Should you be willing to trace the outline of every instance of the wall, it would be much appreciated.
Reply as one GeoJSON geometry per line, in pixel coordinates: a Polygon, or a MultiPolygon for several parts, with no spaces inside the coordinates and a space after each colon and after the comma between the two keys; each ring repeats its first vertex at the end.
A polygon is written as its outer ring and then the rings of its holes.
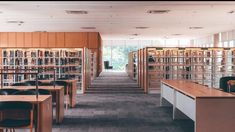
{"type": "Polygon", "coordinates": [[[97,54],[97,71],[98,75],[101,72],[102,68],[98,69],[102,63],[100,64],[100,59],[98,58],[102,58],[102,54],[100,54],[101,50],[101,37],[99,33],[97,32],[0,32],[0,48],[81,48],[86,47],[93,50],[96,50],[97,54]]]}

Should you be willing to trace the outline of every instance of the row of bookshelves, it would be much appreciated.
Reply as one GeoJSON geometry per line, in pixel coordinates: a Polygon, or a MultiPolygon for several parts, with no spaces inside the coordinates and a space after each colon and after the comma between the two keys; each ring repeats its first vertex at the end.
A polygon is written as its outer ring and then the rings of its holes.
{"type": "Polygon", "coordinates": [[[129,53],[128,56],[128,61],[127,70],[126,70],[128,74],[129,77],[133,80],[137,80],[137,71],[138,73],[137,68],[137,52],[135,51],[133,51],[129,53]]]}
{"type": "Polygon", "coordinates": [[[17,71],[9,71],[6,69],[18,69],[17,72],[22,72],[26,69],[40,69],[39,75],[39,79],[53,79],[54,77],[58,78],[71,77],[77,80],[78,90],[79,93],[82,93],[83,88],[84,70],[84,58],[85,52],[84,54],[86,48],[53,48],[49,49],[49,48],[45,49],[41,48],[35,49],[31,48],[19,49],[15,49],[7,48],[2,50],[1,66],[4,70],[3,79],[3,84],[6,85],[10,85],[14,83],[18,83],[23,81],[26,80],[31,80],[36,78],[35,75],[25,74],[7,74],[7,73],[11,72],[15,72],[17,71]]]}
{"type": "Polygon", "coordinates": [[[138,84],[147,92],[152,89],[160,90],[160,79],[186,79],[191,80],[200,84],[210,87],[219,88],[219,79],[224,76],[231,76],[235,74],[235,48],[180,48],[174,47],[176,48],[154,47],[146,47],[138,50],[138,59],[139,59],[138,63],[139,79],[141,79],[138,84]]]}

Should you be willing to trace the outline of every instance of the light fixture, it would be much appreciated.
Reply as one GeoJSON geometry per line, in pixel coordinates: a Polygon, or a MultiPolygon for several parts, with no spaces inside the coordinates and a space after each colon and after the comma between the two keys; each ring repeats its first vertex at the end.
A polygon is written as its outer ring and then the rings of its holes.
{"type": "Polygon", "coordinates": [[[133,38],[128,38],[131,39],[135,39],[133,38]]]}
{"type": "Polygon", "coordinates": [[[23,24],[25,22],[21,21],[7,21],[7,23],[12,23],[19,24],[23,24]]]}
{"type": "Polygon", "coordinates": [[[154,14],[164,14],[170,12],[170,10],[148,10],[147,13],[154,14]]]}
{"type": "Polygon", "coordinates": [[[136,33],[135,34],[131,34],[131,35],[136,36],[140,35],[136,33]]]}
{"type": "Polygon", "coordinates": [[[195,26],[197,27],[189,27],[189,29],[203,29],[203,27],[195,26]]]}
{"type": "Polygon", "coordinates": [[[171,34],[174,36],[179,36],[183,34],[181,34],[171,34]]]}
{"type": "Polygon", "coordinates": [[[88,14],[88,12],[83,10],[66,10],[64,11],[68,14],[88,14]]]}
{"type": "Polygon", "coordinates": [[[165,39],[169,39],[169,37],[167,36],[162,37],[165,39]]]}
{"type": "Polygon", "coordinates": [[[150,27],[139,26],[141,27],[134,27],[137,29],[146,29],[150,27]]]}
{"type": "Polygon", "coordinates": [[[233,14],[235,11],[233,10],[232,10],[227,13],[233,14]]]}
{"type": "Polygon", "coordinates": [[[46,31],[33,31],[36,32],[48,32],[46,31]]]}
{"type": "Polygon", "coordinates": [[[81,29],[96,29],[96,27],[81,27],[81,29]]]}

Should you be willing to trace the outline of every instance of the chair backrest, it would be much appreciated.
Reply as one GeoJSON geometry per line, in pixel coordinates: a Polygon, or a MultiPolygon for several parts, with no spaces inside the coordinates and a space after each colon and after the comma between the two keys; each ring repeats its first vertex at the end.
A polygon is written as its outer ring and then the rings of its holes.
{"type": "Polygon", "coordinates": [[[104,61],[105,70],[106,69],[110,68],[109,67],[109,61],[104,61]]]}
{"type": "MultiPolygon", "coordinates": [[[[34,80],[30,81],[27,81],[25,82],[27,86],[36,86],[36,81],[34,80]]],[[[39,85],[43,82],[38,81],[38,85],[39,85]]]]}
{"type": "Polygon", "coordinates": [[[0,102],[0,110],[15,109],[30,110],[34,109],[33,108],[33,104],[29,102],[17,101],[3,101],[5,102],[0,102]]]}
{"type": "Polygon", "coordinates": [[[0,89],[0,95],[8,95],[8,93],[4,90],[0,89]]]}
{"type": "MultiPolygon", "coordinates": [[[[39,96],[40,95],[50,95],[50,91],[45,89],[38,89],[39,96]]],[[[34,91],[32,92],[36,93],[36,89],[29,89],[29,91],[34,91]]]]}
{"type": "MultiPolygon", "coordinates": [[[[29,122],[27,122],[23,125],[27,126],[33,123],[33,108],[34,110],[33,104],[29,102],[15,101],[3,101],[5,102],[0,102],[0,110],[3,115],[2,120],[10,120],[19,122],[22,121],[29,120],[29,122]]],[[[13,126],[19,127],[18,125],[11,122],[8,123],[11,123],[11,127],[15,127],[13,126]]]]}
{"type": "MultiPolygon", "coordinates": [[[[61,80],[57,80],[56,82],[55,80],[55,86],[64,86],[64,93],[67,93],[68,83],[65,81],[61,80]]],[[[53,85],[54,85],[54,81],[49,82],[53,85]]]]}
{"type": "Polygon", "coordinates": [[[0,95],[12,95],[14,93],[20,91],[16,89],[12,89],[8,88],[6,89],[0,89],[0,95]]]}
{"type": "Polygon", "coordinates": [[[13,95],[36,95],[36,91],[28,90],[23,90],[13,93],[13,95]]]}
{"type": "Polygon", "coordinates": [[[15,83],[11,86],[28,86],[28,84],[24,83],[15,83]]]}
{"type": "Polygon", "coordinates": [[[39,86],[53,86],[53,84],[52,83],[48,83],[44,82],[46,83],[42,82],[44,83],[40,83],[39,86]]]}
{"type": "Polygon", "coordinates": [[[224,90],[222,91],[229,92],[228,87],[227,81],[228,82],[230,80],[235,80],[235,77],[233,76],[228,76],[224,77],[221,77],[219,83],[219,87],[222,89],[224,90]]]}

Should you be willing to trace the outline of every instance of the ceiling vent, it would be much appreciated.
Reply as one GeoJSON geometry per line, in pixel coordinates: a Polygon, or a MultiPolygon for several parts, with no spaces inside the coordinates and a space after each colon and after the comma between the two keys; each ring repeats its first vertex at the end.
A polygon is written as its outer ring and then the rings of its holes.
{"type": "Polygon", "coordinates": [[[65,12],[68,14],[88,14],[88,12],[87,11],[79,10],[80,11],[72,10],[66,10],[65,12]]]}
{"type": "Polygon", "coordinates": [[[8,23],[21,24],[25,22],[21,21],[7,21],[7,23],[8,23]]]}
{"type": "Polygon", "coordinates": [[[148,27],[134,27],[137,29],[146,29],[150,27],[148,27]]]}
{"type": "Polygon", "coordinates": [[[170,10],[148,10],[147,13],[154,14],[164,14],[170,12],[170,10]]]}
{"type": "Polygon", "coordinates": [[[96,27],[81,27],[81,29],[96,29],[96,27]]]}
{"type": "Polygon", "coordinates": [[[189,27],[189,29],[203,29],[203,27],[189,27]]]}

